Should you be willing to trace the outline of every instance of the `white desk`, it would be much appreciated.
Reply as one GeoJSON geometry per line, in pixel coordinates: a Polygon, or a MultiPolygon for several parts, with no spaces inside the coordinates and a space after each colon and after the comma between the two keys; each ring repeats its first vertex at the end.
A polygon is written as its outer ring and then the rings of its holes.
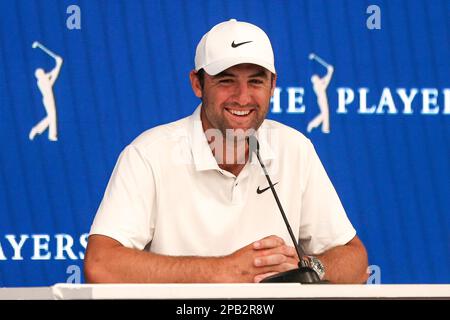
{"type": "Polygon", "coordinates": [[[413,299],[417,298],[450,299],[450,285],[311,285],[289,284],[94,284],[57,284],[51,287],[17,288],[0,288],[0,299],[8,299],[12,300],[19,299],[112,299],[326,299],[330,298],[347,299],[413,299]]]}

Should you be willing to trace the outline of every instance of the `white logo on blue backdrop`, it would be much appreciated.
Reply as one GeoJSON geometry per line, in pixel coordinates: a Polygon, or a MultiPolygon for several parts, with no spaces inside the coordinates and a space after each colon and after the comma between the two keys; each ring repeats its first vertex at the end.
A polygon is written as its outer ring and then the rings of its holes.
{"type": "Polygon", "coordinates": [[[48,128],[48,139],[51,141],[58,141],[56,105],[53,92],[53,86],[59,74],[63,61],[61,57],[55,54],[39,42],[35,41],[32,45],[32,49],[38,48],[40,49],[54,59],[56,63],[55,67],[50,71],[46,73],[42,68],[37,68],[35,71],[35,76],[37,79],[37,85],[42,95],[42,101],[46,111],[47,115],[32,128],[29,134],[29,139],[32,140],[38,135],[42,134],[48,128]]]}

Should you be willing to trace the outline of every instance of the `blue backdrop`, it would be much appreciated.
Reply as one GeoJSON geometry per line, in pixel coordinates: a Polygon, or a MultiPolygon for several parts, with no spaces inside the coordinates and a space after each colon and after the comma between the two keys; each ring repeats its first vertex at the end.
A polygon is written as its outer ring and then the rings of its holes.
{"type": "Polygon", "coordinates": [[[0,286],[40,286],[69,281],[78,281],[86,243],[86,236],[120,151],[145,129],[190,115],[198,103],[190,88],[188,73],[192,69],[196,44],[204,33],[217,23],[232,18],[252,22],[267,32],[273,44],[279,78],[269,117],[296,128],[313,141],[350,218],[367,248],[370,264],[379,269],[382,283],[450,283],[450,18],[450,0],[403,0],[375,1],[331,0],[173,1],[133,0],[128,1],[0,0],[0,135],[2,143],[0,155],[0,286]],[[60,74],[53,87],[58,117],[58,142],[49,141],[46,132],[30,141],[27,134],[46,114],[33,72],[40,67],[48,71],[54,67],[54,60],[40,50],[31,48],[32,41],[39,41],[64,59],[60,74]],[[308,134],[306,124],[320,112],[310,79],[313,74],[325,75],[325,68],[307,57],[312,51],[333,66],[335,70],[327,91],[330,109],[331,134],[323,134],[319,127],[308,134]],[[377,17],[365,11],[370,4],[379,6],[379,29],[369,29],[366,21],[377,17]],[[80,16],[66,10],[71,5],[78,5],[80,16]],[[68,28],[75,20],[78,16],[81,29],[68,28]]]}

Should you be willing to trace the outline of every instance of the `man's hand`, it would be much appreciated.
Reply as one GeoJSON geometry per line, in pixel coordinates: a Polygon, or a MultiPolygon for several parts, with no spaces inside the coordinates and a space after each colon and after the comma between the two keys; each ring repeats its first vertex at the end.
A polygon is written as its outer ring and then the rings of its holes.
{"type": "Polygon", "coordinates": [[[294,247],[285,245],[284,240],[278,236],[272,235],[252,243],[240,249],[228,256],[224,257],[223,261],[227,276],[226,282],[258,282],[271,275],[281,272],[297,268],[298,258],[294,247]]]}

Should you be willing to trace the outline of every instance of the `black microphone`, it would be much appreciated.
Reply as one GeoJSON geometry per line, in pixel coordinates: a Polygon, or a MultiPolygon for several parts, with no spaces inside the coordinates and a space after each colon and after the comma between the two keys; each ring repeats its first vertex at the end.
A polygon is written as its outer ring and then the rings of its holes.
{"type": "Polygon", "coordinates": [[[260,150],[259,142],[256,137],[253,135],[246,138],[249,145],[249,161],[251,161],[253,152],[255,153],[260,164],[263,170],[268,183],[276,202],[287,228],[299,258],[298,268],[276,274],[268,277],[262,280],[261,283],[291,283],[312,284],[327,283],[327,281],[321,281],[318,275],[311,267],[307,266],[303,263],[303,259],[304,254],[296,240],[284,211],[273,184],[264,164],[261,159],[259,148],[260,150]]]}

